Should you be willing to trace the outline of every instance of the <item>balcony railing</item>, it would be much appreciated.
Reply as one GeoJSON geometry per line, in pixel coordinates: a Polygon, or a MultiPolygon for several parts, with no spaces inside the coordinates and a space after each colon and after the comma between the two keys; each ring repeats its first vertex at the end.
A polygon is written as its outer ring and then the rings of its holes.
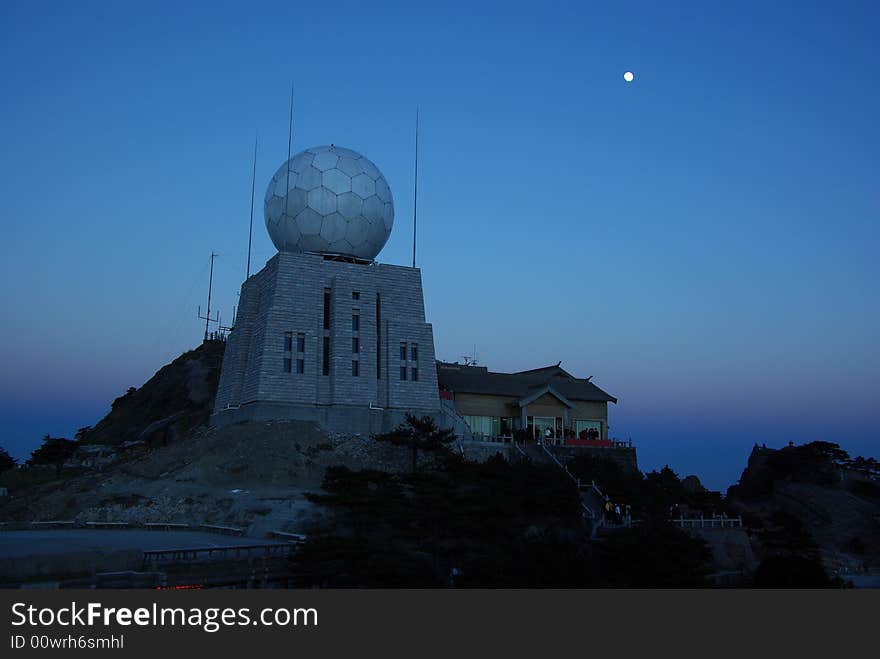
{"type": "MultiPolygon", "coordinates": [[[[618,449],[634,447],[632,440],[620,440],[616,439],[600,440],[591,440],[572,438],[552,437],[554,438],[542,438],[531,440],[525,440],[529,443],[534,443],[540,445],[546,444],[551,446],[570,447],[605,448],[611,448],[618,449]]],[[[473,433],[473,439],[479,441],[501,443],[511,443],[515,440],[512,435],[492,435],[473,433]]]]}

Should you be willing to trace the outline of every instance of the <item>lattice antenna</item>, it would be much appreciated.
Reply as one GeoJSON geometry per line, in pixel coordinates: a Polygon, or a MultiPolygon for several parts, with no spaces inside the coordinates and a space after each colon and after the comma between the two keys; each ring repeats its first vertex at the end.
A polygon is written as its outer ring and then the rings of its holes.
{"type": "Polygon", "coordinates": [[[204,339],[206,342],[209,338],[209,327],[210,323],[219,323],[219,311],[216,318],[211,318],[211,307],[212,291],[213,277],[214,261],[217,255],[213,251],[211,254],[211,260],[209,280],[209,286],[207,302],[207,310],[204,316],[201,313],[199,305],[198,309],[198,318],[205,320],[205,328],[204,339]]]}
{"type": "Polygon", "coordinates": [[[461,355],[464,362],[464,365],[469,366],[474,366],[478,365],[478,355],[476,351],[476,345],[474,345],[473,355],[461,355]]]}

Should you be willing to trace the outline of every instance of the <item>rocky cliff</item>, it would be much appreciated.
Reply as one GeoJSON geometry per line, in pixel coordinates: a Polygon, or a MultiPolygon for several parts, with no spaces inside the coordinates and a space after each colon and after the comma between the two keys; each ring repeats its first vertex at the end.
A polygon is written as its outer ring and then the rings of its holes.
{"type": "Polygon", "coordinates": [[[880,568],[880,474],[876,460],[860,458],[853,459],[837,445],[824,442],[775,449],[755,446],[739,482],[728,490],[728,502],[741,512],[751,531],[753,544],[761,558],[783,554],[814,555],[821,560],[830,574],[843,576],[870,573],[880,568]]]}

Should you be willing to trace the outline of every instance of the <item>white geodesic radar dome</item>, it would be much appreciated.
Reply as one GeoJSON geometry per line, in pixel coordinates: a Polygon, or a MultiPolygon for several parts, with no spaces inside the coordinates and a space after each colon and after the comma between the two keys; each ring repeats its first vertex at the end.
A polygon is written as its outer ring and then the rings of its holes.
{"type": "Polygon", "coordinates": [[[310,148],[297,154],[278,168],[267,189],[264,204],[264,216],[269,235],[278,250],[290,252],[314,252],[345,255],[373,260],[388,240],[393,224],[394,212],[391,191],[383,175],[369,159],[352,150],[331,145],[310,148]]]}

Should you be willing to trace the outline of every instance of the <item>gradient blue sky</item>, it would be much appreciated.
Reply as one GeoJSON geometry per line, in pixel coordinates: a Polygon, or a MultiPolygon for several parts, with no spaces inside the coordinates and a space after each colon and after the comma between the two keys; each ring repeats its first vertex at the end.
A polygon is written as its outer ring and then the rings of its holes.
{"type": "MultiPolygon", "coordinates": [[[[0,345],[0,443],[23,458],[46,432],[65,435],[102,417],[113,398],[201,340],[195,307],[204,303],[210,250],[218,251],[214,299],[228,320],[244,275],[253,141],[258,132],[257,199],[286,153],[289,84],[295,82],[294,151],[330,142],[359,150],[379,165],[392,187],[397,213],[394,231],[379,260],[406,264],[410,260],[414,108],[422,107],[419,258],[438,357],[453,360],[474,350],[492,370],[524,369],[557,362],[620,397],[611,411],[612,434],[635,441],[644,469],[669,464],[681,474],[698,473],[710,486],[725,487],[737,479],[753,442],[830,440],[855,453],[878,455],[880,415],[880,323],[878,247],[878,37],[880,5],[870,2],[515,3],[177,3],[4,2],[0,6],[0,216],[3,222],[0,345]]],[[[258,269],[274,252],[257,207],[254,260],[258,269]]]]}

